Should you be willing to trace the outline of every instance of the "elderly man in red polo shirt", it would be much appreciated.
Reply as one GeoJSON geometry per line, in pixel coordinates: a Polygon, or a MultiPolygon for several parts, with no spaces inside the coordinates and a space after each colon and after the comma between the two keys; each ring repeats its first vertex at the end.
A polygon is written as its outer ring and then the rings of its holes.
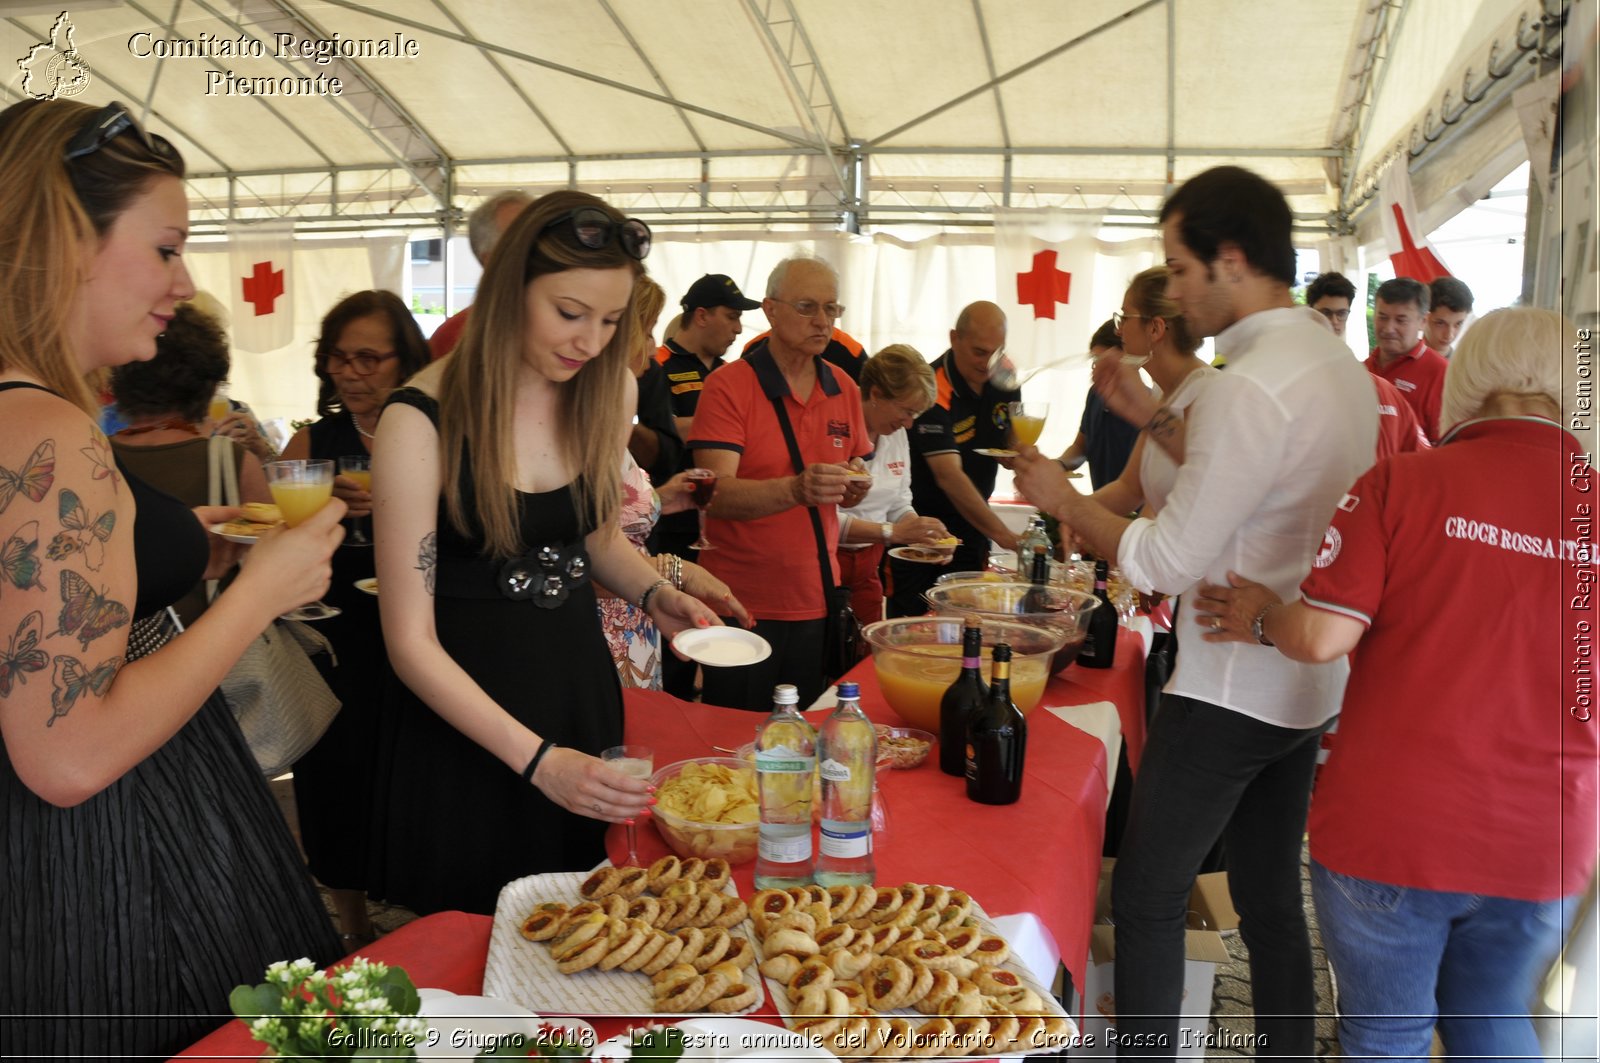
{"type": "Polygon", "coordinates": [[[796,256],[779,263],[770,276],[762,307],[773,327],[765,342],[706,378],[688,442],[698,465],[718,473],[717,493],[707,513],[707,537],[715,548],[700,553],[700,564],[728,584],[756,619],[755,630],[773,646],[768,660],[740,668],[707,668],[701,695],[706,703],[756,710],[770,709],[772,687],[783,682],[798,686],[803,706],[819,695],[826,684],[821,669],[827,600],[825,590],[837,585],[838,506],[853,507],[865,496],[871,480],[851,478],[850,473],[871,450],[858,387],[846,374],[822,360],[839,314],[837,274],[825,261],[796,256]],[[795,467],[779,411],[791,428],[802,461],[795,467]]]}
{"type": "Polygon", "coordinates": [[[1365,364],[1370,372],[1389,381],[1400,391],[1415,412],[1430,443],[1436,443],[1439,438],[1439,415],[1447,362],[1438,352],[1428,347],[1421,333],[1429,307],[1429,288],[1412,278],[1394,278],[1377,288],[1374,320],[1377,344],[1365,364]]]}

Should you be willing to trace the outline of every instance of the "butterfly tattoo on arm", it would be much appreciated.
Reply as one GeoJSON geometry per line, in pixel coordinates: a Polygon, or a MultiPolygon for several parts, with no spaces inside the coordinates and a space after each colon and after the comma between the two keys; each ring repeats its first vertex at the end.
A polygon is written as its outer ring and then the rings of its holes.
{"type": "Polygon", "coordinates": [[[52,673],[52,715],[46,722],[47,727],[52,726],[56,719],[64,717],[84,694],[91,693],[96,697],[104,696],[125,660],[122,656],[114,656],[89,669],[73,656],[58,655],[54,657],[54,669],[52,673]]]}
{"type": "Polygon", "coordinates": [[[59,493],[59,516],[64,529],[51,540],[47,553],[49,560],[60,561],[77,552],[82,552],[85,565],[92,571],[99,571],[104,561],[106,544],[114,531],[116,523],[116,511],[108,510],[91,520],[88,511],[77,494],[64,486],[59,493]]]}
{"type": "Polygon", "coordinates": [[[4,654],[0,656],[0,698],[9,697],[17,684],[26,684],[29,673],[41,672],[49,662],[49,655],[37,646],[43,637],[43,613],[36,610],[25,616],[10,639],[4,654]]]}
{"type": "Polygon", "coordinates": [[[414,567],[423,573],[425,589],[430,596],[435,594],[435,586],[437,563],[437,532],[428,532],[420,542],[418,559],[419,563],[414,567]]]}
{"type": "Polygon", "coordinates": [[[41,502],[54,482],[55,456],[55,446],[53,440],[47,439],[38,445],[19,469],[14,470],[0,464],[0,513],[4,513],[19,493],[34,502],[41,502]]]}
{"type": "Polygon", "coordinates": [[[43,589],[44,585],[38,577],[43,563],[37,555],[39,540],[39,521],[29,521],[22,525],[0,545],[0,592],[7,583],[19,590],[34,588],[43,589]]]}
{"type": "Polygon", "coordinates": [[[73,570],[62,570],[59,590],[63,606],[59,615],[58,630],[52,634],[75,634],[85,652],[89,643],[110,631],[129,624],[130,612],[124,605],[108,599],[103,589],[98,594],[83,576],[73,570]]]}

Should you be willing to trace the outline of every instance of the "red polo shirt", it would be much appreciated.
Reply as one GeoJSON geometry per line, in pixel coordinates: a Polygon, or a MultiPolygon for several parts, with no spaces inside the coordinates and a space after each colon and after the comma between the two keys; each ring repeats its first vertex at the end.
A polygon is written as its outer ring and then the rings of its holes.
{"type": "MultiPolygon", "coordinates": [[[[871,452],[858,388],[847,376],[819,358],[814,360],[818,380],[804,403],[795,397],[765,345],[705,378],[688,445],[690,449],[726,449],[739,453],[738,478],[767,481],[796,474],[771,399],[781,396],[805,464],[842,464],[871,452]]],[[[727,584],[756,619],[809,620],[825,616],[822,577],[813,528],[805,507],[793,506],[778,513],[750,521],[707,519],[707,536],[717,549],[701,552],[698,562],[727,584]]],[[[835,553],[838,537],[837,506],[819,506],[834,585],[839,581],[835,553]]]]}
{"type": "Polygon", "coordinates": [[[1337,742],[1319,780],[1310,815],[1311,855],[1333,871],[1401,886],[1538,901],[1565,896],[1585,886],[1596,858],[1597,727],[1566,712],[1562,678],[1573,652],[1564,642],[1563,576],[1584,564],[1578,529],[1567,518],[1596,496],[1592,470],[1568,477],[1578,442],[1555,423],[1533,417],[1466,421],[1432,451],[1396,455],[1368,471],[1342,500],[1302,593],[1306,604],[1360,620],[1368,628],[1353,654],[1337,742]]]}
{"type": "Polygon", "coordinates": [[[1437,443],[1440,431],[1439,419],[1443,384],[1449,362],[1420,340],[1413,349],[1397,358],[1386,368],[1380,368],[1379,352],[1375,348],[1364,363],[1369,371],[1395,385],[1412,407],[1430,443],[1437,443]]]}
{"type": "Polygon", "coordinates": [[[471,310],[471,305],[440,323],[429,339],[430,360],[437,360],[452,352],[458,343],[467,323],[471,310]]]}
{"type": "Polygon", "coordinates": [[[1382,376],[1372,375],[1371,379],[1377,393],[1379,418],[1376,460],[1380,461],[1392,454],[1427,449],[1429,444],[1414,411],[1398,389],[1382,376]]]}

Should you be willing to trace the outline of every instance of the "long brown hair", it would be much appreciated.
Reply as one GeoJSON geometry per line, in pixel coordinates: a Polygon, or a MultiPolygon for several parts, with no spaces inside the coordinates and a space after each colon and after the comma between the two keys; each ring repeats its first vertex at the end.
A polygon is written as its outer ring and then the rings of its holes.
{"type": "Polygon", "coordinates": [[[87,272],[86,260],[116,219],[158,176],[184,177],[184,162],[174,147],[154,152],[131,130],[68,162],[63,157],[72,138],[99,114],[100,109],[66,100],[42,101],[27,100],[0,113],[0,241],[0,370],[27,373],[95,417],[98,413],[97,386],[85,378],[72,345],[70,322],[87,272]]]}
{"type": "Polygon", "coordinates": [[[1165,319],[1169,329],[1174,347],[1182,354],[1193,354],[1201,344],[1193,336],[1176,302],[1167,295],[1167,287],[1170,271],[1165,265],[1156,265],[1137,274],[1129,284],[1130,298],[1138,312],[1149,317],[1165,319]]]}
{"type": "MultiPolygon", "coordinates": [[[[491,557],[513,557],[523,552],[516,488],[514,406],[528,327],[526,286],[539,276],[574,269],[630,269],[637,278],[643,266],[625,253],[614,237],[599,249],[587,248],[574,239],[570,225],[546,226],[574,210],[587,207],[604,211],[617,224],[624,217],[598,197],[575,191],[557,191],[537,199],[524,210],[495,245],[485,269],[462,339],[443,369],[440,385],[440,428],[447,514],[457,530],[469,536],[475,524],[491,557]],[[470,462],[474,491],[474,509],[469,515],[462,494],[463,462],[470,462]]],[[[577,473],[572,489],[580,520],[592,519],[594,527],[605,527],[615,520],[621,493],[621,442],[628,388],[634,387],[628,365],[634,330],[631,297],[605,350],[569,380],[559,385],[558,426],[564,456],[577,473]]]]}

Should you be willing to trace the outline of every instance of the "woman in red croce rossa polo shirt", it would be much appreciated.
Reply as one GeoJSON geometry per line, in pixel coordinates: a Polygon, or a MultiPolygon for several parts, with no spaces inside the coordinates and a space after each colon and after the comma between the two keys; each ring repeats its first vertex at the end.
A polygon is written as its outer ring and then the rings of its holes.
{"type": "Polygon", "coordinates": [[[1313,893],[1325,944],[1339,984],[1340,1042],[1346,1057],[1427,1057],[1434,1022],[1450,1056],[1538,1057],[1542,1052],[1526,1012],[1596,861],[1597,726],[1567,670],[1572,635],[1594,631],[1593,475],[1578,441],[1563,428],[1563,358],[1577,333],[1554,312],[1521,307],[1489,314],[1467,333],[1445,379],[1441,422],[1451,427],[1436,450],[1394,455],[1365,474],[1342,501],[1299,601],[1282,605],[1268,588],[1234,576],[1234,588],[1203,587],[1194,614],[1210,640],[1260,641],[1297,660],[1326,661],[1354,651],[1337,744],[1318,784],[1310,814],[1313,893]]]}

